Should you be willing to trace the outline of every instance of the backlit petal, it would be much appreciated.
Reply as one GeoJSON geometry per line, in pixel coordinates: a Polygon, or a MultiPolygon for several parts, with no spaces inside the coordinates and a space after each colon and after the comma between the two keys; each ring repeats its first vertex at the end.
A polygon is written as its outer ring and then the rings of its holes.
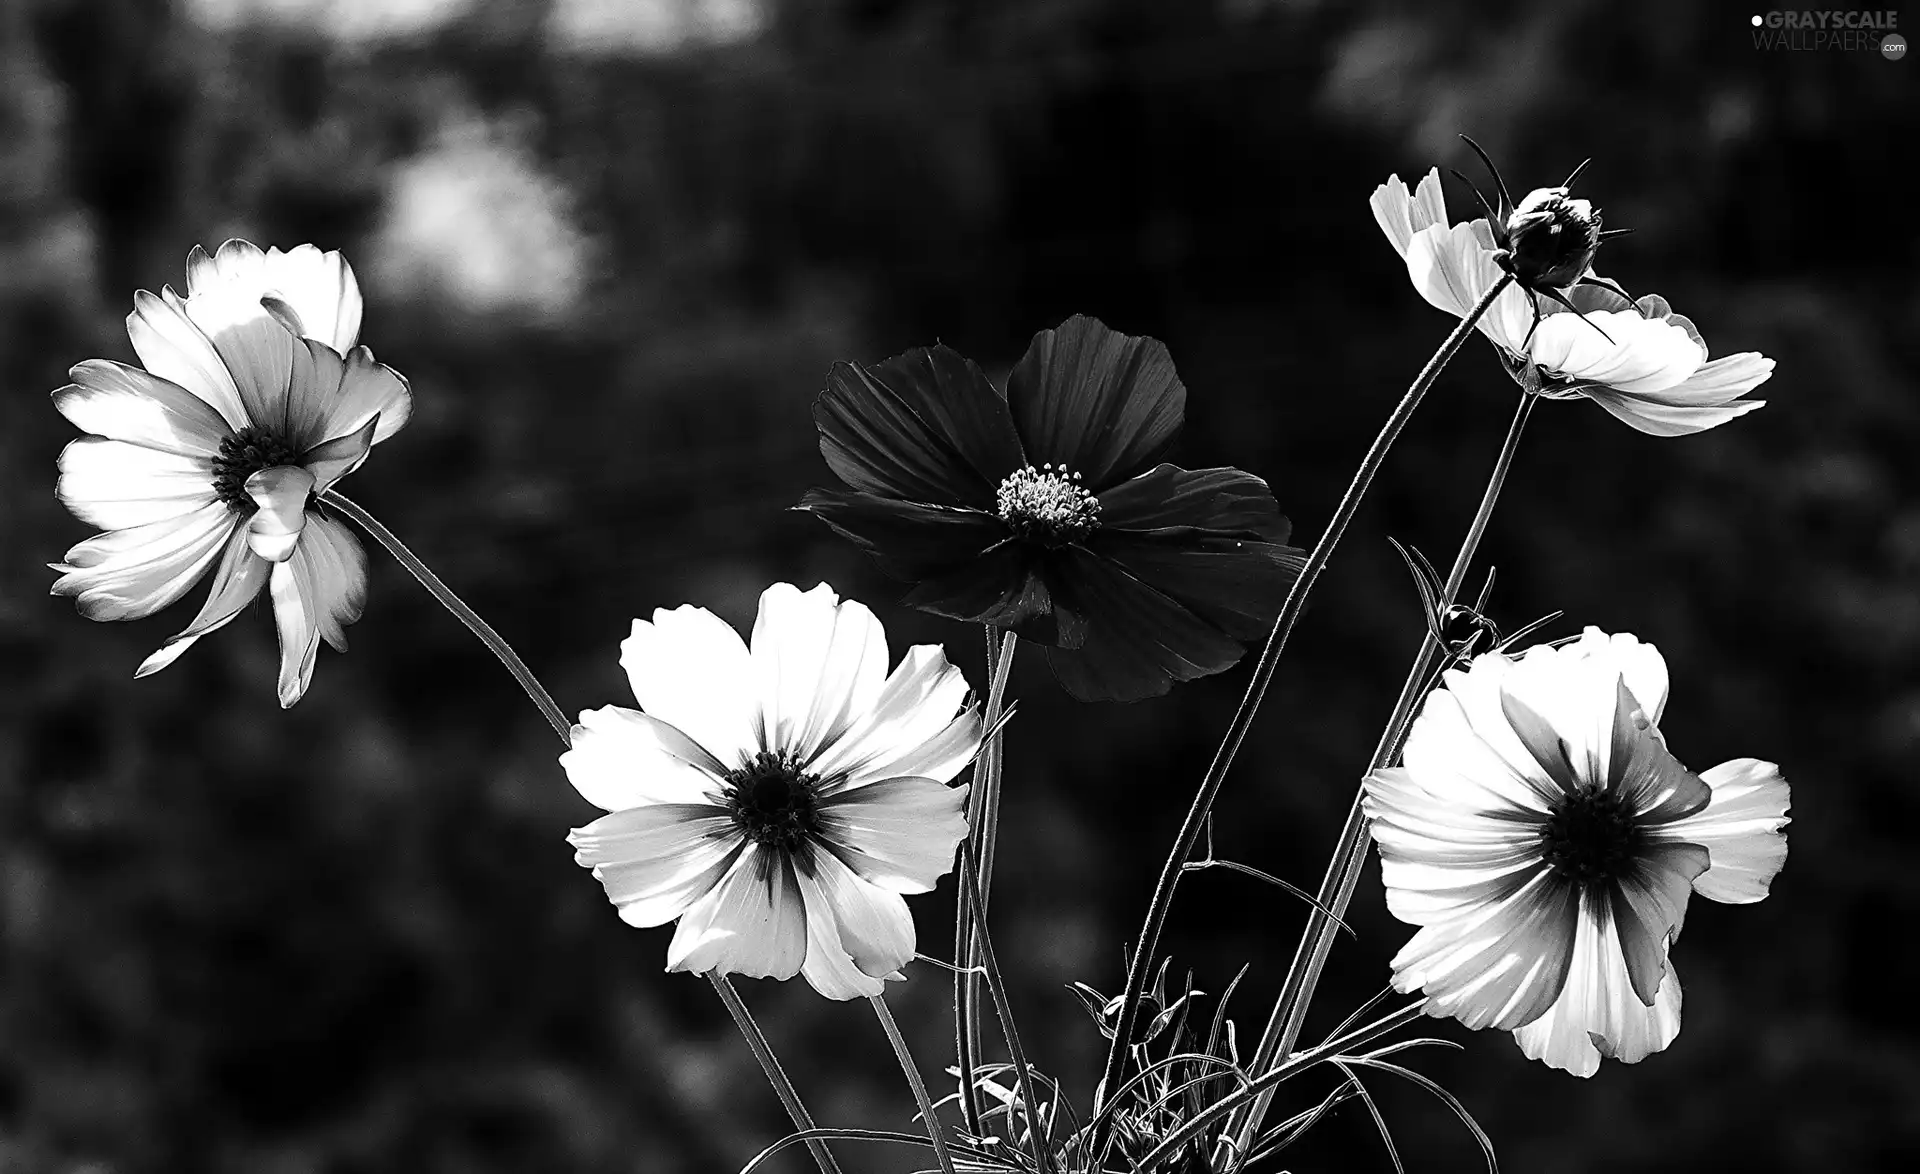
{"type": "Polygon", "coordinates": [[[167,667],[182,655],[200,638],[226,625],[256,598],[267,582],[272,564],[252,552],[244,526],[239,525],[237,517],[229,522],[230,532],[207,599],[193,621],[180,633],[169,639],[137,668],[135,678],[144,677],[167,667]]]}
{"type": "Polygon", "coordinates": [[[178,385],[142,370],[109,360],[93,359],[74,366],[69,373],[73,383],[52,393],[54,407],[72,423],[89,433],[188,457],[211,457],[217,455],[221,441],[227,434],[227,424],[206,402],[178,385]]]}
{"type": "Polygon", "coordinates": [[[576,863],[591,869],[626,923],[639,927],[659,926],[681,915],[695,901],[711,892],[742,851],[746,842],[725,812],[704,804],[661,804],[616,811],[572,832],[567,837],[576,850],[576,863]]]}
{"type": "Polygon", "coordinates": [[[105,534],[77,545],[68,552],[68,562],[55,568],[64,572],[52,587],[51,594],[74,597],[80,614],[92,620],[130,620],[150,615],[178,600],[214,563],[235,526],[234,515],[221,503],[213,502],[187,514],[105,534]]]}
{"type": "Polygon", "coordinates": [[[631,634],[621,645],[620,663],[643,710],[691,737],[727,770],[744,765],[759,748],[754,724],[758,710],[754,672],[747,647],[733,628],[705,609],[686,605],[672,610],[656,609],[652,621],[634,620],[631,634]]]}
{"type": "Polygon", "coordinates": [[[1749,758],[1720,763],[1699,776],[1712,793],[1705,809],[1662,828],[1661,835],[1704,847],[1710,855],[1710,867],[1694,880],[1694,891],[1712,900],[1731,903],[1752,903],[1767,897],[1772,880],[1784,864],[1787,852],[1786,828],[1791,789],[1775,764],[1749,758]]]}
{"type": "Polygon", "coordinates": [[[661,720],[630,709],[612,706],[582,712],[578,724],[573,727],[569,749],[559,759],[573,785],[588,801],[610,812],[660,803],[687,804],[719,802],[716,762],[688,736],[661,720]]]}
{"type": "Polygon", "coordinates": [[[931,892],[940,877],[953,869],[955,850],[969,830],[964,812],[968,787],[949,787],[927,778],[891,778],[823,800],[820,810],[821,834],[834,854],[870,883],[896,893],[931,892]]]}
{"type": "Polygon", "coordinates": [[[747,977],[789,979],[799,972],[808,951],[807,908],[793,868],[784,853],[760,846],[744,849],[714,888],[693,902],[682,915],[668,951],[667,970],[697,973],[740,974],[747,977]]]}
{"type": "Polygon", "coordinates": [[[56,493],[60,501],[81,520],[108,529],[124,529],[177,518],[215,503],[213,463],[207,458],[184,456],[117,440],[89,435],[70,442],[61,452],[56,493]]]}

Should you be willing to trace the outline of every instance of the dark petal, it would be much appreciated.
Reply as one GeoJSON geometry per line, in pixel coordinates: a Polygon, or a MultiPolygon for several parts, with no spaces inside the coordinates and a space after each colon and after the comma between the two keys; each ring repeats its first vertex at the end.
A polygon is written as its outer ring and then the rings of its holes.
{"type": "Polygon", "coordinates": [[[1117,564],[1134,577],[1172,599],[1237,641],[1246,642],[1267,636],[1291,586],[1297,578],[1305,558],[1303,551],[1276,543],[1210,535],[1185,527],[1133,532],[1103,528],[1090,537],[1087,548],[1117,564]]]}
{"type": "Polygon", "coordinates": [[[917,349],[866,368],[847,363],[835,364],[813,409],[823,457],[836,474],[854,491],[925,502],[992,510],[999,481],[1025,461],[1006,401],[973,363],[945,346],[917,349]]]}
{"type": "Polygon", "coordinates": [[[978,511],[934,506],[871,495],[815,489],[806,494],[796,509],[814,514],[871,556],[884,572],[896,578],[915,582],[976,560],[1007,538],[1003,524],[995,516],[978,511]]]}
{"type": "Polygon", "coordinates": [[[948,618],[987,624],[1016,632],[1023,639],[1047,646],[1078,647],[1087,631],[1083,618],[1055,595],[1047,580],[1044,566],[1037,562],[1031,549],[1018,542],[1009,542],[977,558],[923,578],[901,602],[948,618]]]}
{"type": "Polygon", "coordinates": [[[1290,535],[1290,522],[1280,511],[1264,480],[1235,468],[1186,469],[1162,463],[1150,470],[1099,493],[1101,529],[1154,530],[1171,527],[1190,527],[1219,535],[1257,538],[1272,543],[1284,543],[1290,535]]]}
{"type": "Polygon", "coordinates": [[[1165,451],[1183,422],[1185,394],[1165,346],[1154,339],[1118,334],[1091,317],[1075,316],[1056,329],[1039,332],[1009,377],[1007,398],[1029,462],[1063,464],[1096,492],[1145,469],[1165,451]]]}
{"type": "Polygon", "coordinates": [[[1080,700],[1135,700],[1165,693],[1173,680],[1188,680],[1222,671],[1235,663],[1244,652],[1242,645],[1167,595],[1142,582],[1115,563],[1084,548],[1067,548],[1055,557],[1056,590],[1087,616],[1088,628],[1083,646],[1076,650],[1053,648],[1048,660],[1057,678],[1069,694],[1080,700]]]}
{"type": "Polygon", "coordinates": [[[1579,768],[1572,760],[1568,743],[1557,733],[1550,722],[1531,707],[1503,689],[1500,695],[1503,714],[1525,748],[1548,777],[1566,793],[1571,794],[1580,789],[1583,782],[1579,768]]]}

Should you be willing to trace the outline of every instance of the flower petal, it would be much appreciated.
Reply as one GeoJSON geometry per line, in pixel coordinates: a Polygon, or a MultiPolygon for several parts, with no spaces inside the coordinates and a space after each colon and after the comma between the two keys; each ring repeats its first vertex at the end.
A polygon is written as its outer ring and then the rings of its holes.
{"type": "Polygon", "coordinates": [[[1491,1026],[1507,1031],[1539,1017],[1555,1002],[1568,978],[1577,926],[1578,890],[1542,867],[1527,875],[1515,875],[1506,892],[1469,915],[1423,927],[1392,960],[1394,988],[1404,993],[1422,989],[1428,997],[1427,1014],[1455,1018],[1473,1030],[1491,1026]]]}
{"type": "MultiPolygon", "coordinates": [[[[1406,253],[1409,277],[1417,291],[1434,307],[1464,319],[1485,293],[1504,276],[1483,236],[1486,230],[1484,220],[1450,226],[1436,225],[1415,233],[1406,253]]],[[[1533,323],[1533,297],[1516,284],[1509,284],[1478,322],[1478,329],[1501,348],[1518,355],[1533,323]]]]}
{"type": "Polygon", "coordinates": [[[235,517],[230,523],[231,533],[225,545],[207,600],[193,621],[181,632],[168,640],[135,670],[136,679],[150,675],[170,665],[182,655],[200,638],[227,624],[255,599],[267,582],[272,563],[252,553],[246,529],[235,517]]]}
{"type": "Polygon", "coordinates": [[[661,925],[681,915],[695,901],[711,892],[742,852],[746,842],[725,812],[705,804],[655,803],[611,813],[569,833],[568,840],[576,849],[576,863],[591,869],[626,923],[643,928],[661,925]]]}
{"type": "Polygon", "coordinates": [[[231,284],[218,284],[180,303],[170,289],[163,291],[163,298],[184,306],[186,315],[210,341],[229,372],[250,420],[255,423],[274,427],[284,421],[295,350],[302,344],[261,302],[260,295],[231,284]]]}
{"type": "Polygon", "coordinates": [[[1412,726],[1403,755],[1404,764],[1425,791],[1450,804],[1501,818],[1529,818],[1542,821],[1561,791],[1523,750],[1497,705],[1501,694],[1495,675],[1508,662],[1496,654],[1477,658],[1469,672],[1449,672],[1448,687],[1431,692],[1412,726]],[[1487,735],[1502,735],[1515,749],[1503,753],[1487,735]]]}
{"type": "Polygon", "coordinates": [[[723,877],[711,890],[690,904],[682,916],[668,951],[667,970],[701,974],[716,973],[785,980],[799,972],[808,952],[808,906],[785,852],[757,846],[744,849],[723,877]]]}
{"type": "Polygon", "coordinates": [[[1374,190],[1369,202],[1377,223],[1398,254],[1404,259],[1414,235],[1434,225],[1446,225],[1447,219],[1441,180],[1436,166],[1424,176],[1411,196],[1406,185],[1397,174],[1374,190]]]}
{"type": "Polygon", "coordinates": [[[1663,657],[1655,646],[1641,641],[1629,633],[1608,634],[1593,626],[1587,626],[1577,640],[1558,648],[1559,655],[1599,663],[1617,671],[1651,724],[1657,726],[1663,716],[1669,689],[1669,672],[1663,657]]]}
{"type": "Polygon", "coordinates": [[[1130,575],[1172,599],[1231,638],[1244,643],[1266,637],[1304,563],[1305,553],[1287,545],[1239,538],[1211,536],[1182,526],[1147,532],[1103,529],[1089,538],[1088,549],[1124,568],[1130,575]]]}
{"type": "Polygon", "coordinates": [[[898,580],[917,581],[973,566],[987,552],[1008,542],[1008,530],[993,513],[921,504],[868,494],[812,489],[796,508],[814,514],[873,558],[882,571],[898,580]]]}
{"type": "Polygon", "coordinates": [[[857,492],[942,505],[992,510],[999,482],[1026,462],[1007,402],[974,363],[945,346],[916,349],[866,368],[847,363],[835,364],[813,409],[823,458],[839,478],[857,492]]]}
{"type": "Polygon", "coordinates": [[[1595,382],[1629,395],[1661,392],[1681,384],[1703,366],[1707,353],[1684,329],[1664,319],[1643,318],[1638,311],[1596,312],[1583,315],[1564,314],[1545,317],[1534,333],[1529,356],[1532,362],[1557,378],[1572,382],[1595,382]]]}
{"type": "Polygon", "coordinates": [[[1482,809],[1456,795],[1436,794],[1423,785],[1423,777],[1403,767],[1374,771],[1365,781],[1365,812],[1380,855],[1389,912],[1404,922],[1425,926],[1457,918],[1512,895],[1540,863],[1541,819],[1533,812],[1505,807],[1482,809]]]}
{"type": "Polygon", "coordinates": [[[879,995],[884,988],[884,979],[865,974],[854,962],[842,938],[833,903],[819,880],[809,872],[801,871],[796,874],[805,898],[807,933],[806,956],[801,973],[819,994],[831,999],[844,1000],[879,995]]]}
{"type": "Polygon", "coordinates": [[[1115,530],[1152,532],[1172,528],[1193,528],[1213,536],[1249,538],[1283,544],[1290,535],[1290,522],[1280,512],[1266,481],[1235,468],[1185,469],[1165,463],[1100,492],[1100,534],[1115,530]]]}
{"type": "Polygon", "coordinates": [[[942,648],[936,645],[913,645],[854,722],[813,760],[809,768],[829,781],[827,793],[881,779],[915,776],[946,783],[977,753],[980,738],[979,715],[973,708],[963,709],[970,689],[962,671],[949,663],[942,648]]]}
{"type": "Polygon", "coordinates": [[[884,779],[822,800],[819,815],[822,835],[835,855],[868,882],[895,893],[923,893],[933,890],[939,878],[953,869],[955,849],[968,832],[965,810],[968,787],[949,787],[928,778],[901,778],[884,779]]]}
{"type": "Polygon", "coordinates": [[[1151,466],[1171,443],[1183,422],[1185,393],[1165,346],[1152,338],[1119,334],[1095,319],[1077,315],[1056,328],[1039,332],[1009,376],[1007,401],[1030,463],[1062,465],[1081,475],[1089,489],[1098,492],[1151,466]]]}
{"type": "Polygon", "coordinates": [[[127,320],[128,335],[147,372],[180,386],[209,404],[226,422],[230,431],[238,431],[252,422],[233,377],[211,341],[187,315],[177,298],[169,290],[164,298],[143,290],[135,293],[135,308],[127,320]]]}
{"type": "Polygon", "coordinates": [[[1243,646],[1172,598],[1141,581],[1118,564],[1083,548],[1066,548],[1059,559],[1060,592],[1070,592],[1075,609],[1092,618],[1084,643],[1079,649],[1051,648],[1047,657],[1055,675],[1067,692],[1079,700],[1135,700],[1164,693],[1173,681],[1193,679],[1230,668],[1244,652],[1243,646]]]}
{"type": "Polygon", "coordinates": [[[73,440],[61,451],[56,493],[62,503],[81,520],[103,528],[117,530],[178,518],[216,502],[212,461],[202,457],[190,457],[122,441],[90,436],[73,440]]]}
{"type": "Polygon", "coordinates": [[[324,343],[343,354],[354,347],[362,319],[362,297],[351,269],[338,251],[323,252],[310,243],[285,252],[271,247],[264,253],[247,241],[235,239],[226,242],[211,256],[197,245],[188,258],[189,297],[231,286],[256,300],[271,295],[286,306],[294,318],[295,332],[324,343]]]}
{"type": "Polygon", "coordinates": [[[378,422],[377,418],[367,422],[358,432],[319,444],[309,449],[298,458],[300,464],[313,478],[312,494],[318,496],[354,470],[365,460],[372,445],[378,422]]]}
{"type": "Polygon", "coordinates": [[[840,599],[824,582],[804,593],[790,584],[773,584],[762,593],[750,646],[761,702],[762,749],[796,756],[803,763],[810,763],[818,751],[873,706],[886,678],[888,655],[882,625],[862,603],[840,599]]]}
{"type": "Polygon", "coordinates": [[[1791,799],[1789,786],[1775,764],[1749,758],[1724,762],[1702,773],[1700,778],[1712,791],[1707,807],[1662,829],[1661,835],[1706,848],[1712,865],[1694,880],[1693,890],[1710,899],[1731,903],[1755,903],[1768,895],[1772,880],[1784,863],[1787,852],[1785,829],[1791,799]]]}
{"type": "Polygon", "coordinates": [[[1633,871],[1615,882],[1612,906],[1621,952],[1632,989],[1641,1002],[1651,1007],[1666,968],[1668,948],[1680,931],[1694,880],[1708,868],[1708,852],[1696,844],[1656,843],[1642,847],[1633,871]]]}
{"type": "Polygon", "coordinates": [[[686,605],[673,610],[655,609],[652,623],[635,619],[630,636],[622,642],[620,660],[637,700],[647,713],[679,730],[702,746],[725,771],[743,766],[759,748],[754,724],[758,710],[754,671],[747,647],[733,628],[705,609],[686,605]]]}
{"type": "Polygon", "coordinates": [[[309,687],[321,638],[338,650],[345,651],[344,626],[358,620],[365,602],[365,553],[351,533],[337,520],[314,514],[307,517],[304,532],[286,560],[275,564],[269,580],[281,650],[279,697],[283,708],[291,708],[309,687]]]}
{"type": "Polygon", "coordinates": [[[1545,1014],[1515,1031],[1515,1040],[1527,1056],[1578,1076],[1589,1077],[1597,1071],[1603,1054],[1632,1064],[1664,1048],[1676,1037],[1680,1026],[1680,982],[1669,963],[1651,1008],[1635,995],[1614,925],[1610,898],[1603,891],[1583,894],[1572,963],[1559,998],[1545,1014]]]}
{"type": "Polygon", "coordinates": [[[293,466],[279,466],[257,471],[247,478],[242,487],[257,507],[245,525],[255,554],[275,562],[283,562],[291,558],[308,519],[307,507],[315,484],[314,476],[304,468],[293,466]]]}
{"type": "Polygon", "coordinates": [[[173,383],[135,367],[96,358],[74,366],[69,373],[73,383],[52,392],[53,407],[85,432],[188,457],[211,457],[218,454],[220,442],[227,434],[227,425],[205,401],[173,383]]]}
{"type": "Polygon", "coordinates": [[[1643,433],[1659,437],[1675,437],[1695,434],[1711,429],[1765,405],[1765,400],[1738,400],[1723,406],[1698,407],[1669,405],[1615,392],[1605,388],[1582,388],[1582,394],[1628,425],[1643,433]]]}
{"type": "MultiPolygon", "coordinates": [[[[400,373],[376,360],[371,350],[361,345],[345,353],[337,387],[330,387],[323,377],[314,385],[323,393],[304,419],[294,415],[291,422],[296,443],[309,445],[356,433],[369,422],[378,419],[372,440],[377,445],[399,432],[411,418],[413,403],[409,382],[400,373]]],[[[323,349],[318,343],[310,343],[306,349],[315,356],[316,371],[325,372],[323,349]]]]}
{"type": "Polygon", "coordinates": [[[150,615],[179,599],[212,565],[235,526],[235,517],[222,503],[212,502],[188,514],[106,533],[72,547],[65,563],[54,567],[64,573],[52,586],[51,594],[74,597],[81,615],[99,621],[135,619],[150,615]]]}
{"type": "Polygon", "coordinates": [[[717,804],[720,798],[716,775],[720,765],[688,736],[667,723],[649,715],[621,707],[609,706],[582,712],[571,733],[570,748],[558,759],[571,782],[585,799],[604,810],[617,811],[657,804],[717,804]]]}
{"type": "Polygon", "coordinates": [[[902,603],[942,616],[1013,631],[1024,640],[1051,647],[1077,647],[1084,638],[1084,617],[1058,596],[1050,579],[1049,559],[1019,542],[1005,542],[970,562],[922,578],[903,598],[902,603]]]}
{"type": "Polygon", "coordinates": [[[883,979],[912,960],[915,947],[915,926],[902,895],[864,880],[830,852],[816,851],[797,870],[809,907],[823,901],[829,910],[841,945],[859,971],[872,979],[883,979]]]}

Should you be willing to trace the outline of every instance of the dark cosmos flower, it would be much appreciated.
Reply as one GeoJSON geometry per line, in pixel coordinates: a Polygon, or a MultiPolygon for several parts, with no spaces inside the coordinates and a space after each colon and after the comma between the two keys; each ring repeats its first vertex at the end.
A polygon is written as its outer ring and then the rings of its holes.
{"type": "Polygon", "coordinates": [[[1092,318],[1079,316],[1037,335],[1001,391],[970,361],[945,346],[917,349],[871,366],[836,364],[814,409],[822,454],[847,491],[813,489],[799,504],[871,554],[884,572],[914,584],[904,602],[939,615],[1005,628],[1043,646],[1062,687],[1081,700],[1132,700],[1165,693],[1171,683],[1223,671],[1267,633],[1300,566],[1300,551],[1284,545],[1290,529],[1263,480],[1233,468],[1189,470],[1160,462],[1182,424],[1186,394],[1163,344],[1117,333],[1092,318]]]}

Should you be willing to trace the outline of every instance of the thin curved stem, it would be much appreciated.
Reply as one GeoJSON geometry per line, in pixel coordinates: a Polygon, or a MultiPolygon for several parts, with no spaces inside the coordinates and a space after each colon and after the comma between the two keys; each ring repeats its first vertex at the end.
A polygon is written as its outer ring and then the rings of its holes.
{"type": "Polygon", "coordinates": [[[869,1000],[901,1066],[918,1105],[920,1114],[940,1168],[943,1174],[956,1174],[955,1166],[927,1088],[905,1040],[882,995],[874,995],[869,1000]]]}
{"type": "Polygon", "coordinates": [[[964,1122],[971,1136],[982,1136],[981,1115],[974,1071],[983,1046],[976,984],[979,961],[973,928],[977,920],[983,922],[998,822],[1003,761],[1000,726],[1017,636],[985,625],[989,689],[982,725],[990,734],[983,745],[975,771],[975,788],[969,800],[971,818],[967,839],[975,859],[982,861],[981,905],[976,909],[964,899],[956,907],[954,973],[955,1036],[960,1098],[964,1122]]]}
{"type": "MultiPolygon", "coordinates": [[[[570,746],[572,724],[512,647],[387,528],[362,507],[331,488],[318,499],[348,516],[396,558],[444,608],[461,621],[507,668],[564,743],[570,746]]],[[[816,1127],[765,1038],[727,977],[712,972],[708,976],[798,1130],[816,1127]]],[[[824,1141],[809,1139],[807,1144],[823,1174],[841,1174],[824,1141]]]]}
{"type": "MultiPolygon", "coordinates": [[[[1280,609],[1271,634],[1255,665],[1249,687],[1203,780],[1157,881],[1142,931],[1130,958],[1119,1023],[1111,1041],[1099,1089],[1117,1089],[1138,1016],[1139,1007],[1175,888],[1231,765],[1270,684],[1280,656],[1314,584],[1336,548],[1397,437],[1446,364],[1463,345],[1481,317],[1513,279],[1504,273],[1460,322],[1418,374],[1377,435],[1318,542],[1314,545],[1280,609]]],[[[1110,1127],[1103,1124],[1095,1135],[1090,1153],[1102,1154],[1110,1127]]]]}
{"type": "MultiPolygon", "coordinates": [[[[1325,915],[1342,916],[1348,907],[1366,858],[1369,841],[1360,788],[1355,795],[1305,931],[1248,1071],[1256,1075],[1295,1046],[1336,934],[1325,915]]],[[[1483,495],[1445,583],[1437,606],[1442,613],[1458,598],[1505,483],[1536,396],[1523,392],[1483,495]]],[[[1368,766],[1368,774],[1393,764],[1416,706],[1430,686],[1432,663],[1440,644],[1429,627],[1368,766]]],[[[1271,1099],[1270,1093],[1257,1100],[1237,1131],[1242,1153],[1257,1130],[1271,1099]]]]}
{"type": "MultiPolygon", "coordinates": [[[[1001,1024],[1034,1145],[1033,1159],[1040,1174],[1053,1174],[1055,1167],[1051,1146],[1051,1125],[1041,1117],[1028,1063],[1013,1018],[1010,1004],[984,919],[976,921],[975,935],[987,986],[1001,1024]]],[[[972,903],[977,910],[981,896],[976,878],[977,874],[969,847],[963,841],[960,874],[963,902],[972,903]]],[[[1008,1118],[1010,1130],[1013,1117],[1009,1108],[1008,1118]]]]}
{"type": "MultiPolygon", "coordinates": [[[[815,1130],[815,1123],[777,1059],[770,1044],[728,978],[716,972],[709,972],[706,976],[732,1017],[773,1087],[797,1131],[815,1130]]],[[[841,1174],[839,1167],[823,1140],[809,1138],[806,1144],[822,1174],[841,1174]]]]}
{"type": "Polygon", "coordinates": [[[363,508],[334,489],[319,494],[319,500],[348,516],[377,541],[418,580],[429,593],[468,628],[506,667],[563,741],[570,743],[571,723],[521,659],[501,636],[449,588],[395,535],[363,508]]]}

